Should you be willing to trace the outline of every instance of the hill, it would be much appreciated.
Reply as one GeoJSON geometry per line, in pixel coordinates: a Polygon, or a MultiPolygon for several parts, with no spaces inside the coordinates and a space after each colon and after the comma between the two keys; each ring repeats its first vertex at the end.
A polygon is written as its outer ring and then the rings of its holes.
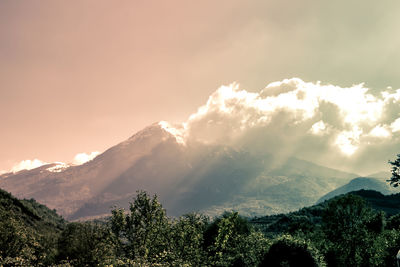
{"type": "Polygon", "coordinates": [[[373,190],[381,193],[387,195],[398,192],[399,191],[392,187],[385,181],[389,178],[386,175],[386,180],[385,178],[363,177],[359,177],[352,180],[348,183],[330,192],[319,199],[317,203],[319,203],[329,199],[335,196],[343,194],[354,191],[363,190],[361,189],[368,190],[373,190]]]}
{"type": "MultiPolygon", "coordinates": [[[[253,218],[249,221],[259,227],[270,236],[285,232],[291,233],[293,231],[301,229],[306,232],[317,225],[321,224],[323,213],[329,201],[342,197],[344,195],[339,195],[332,198],[311,206],[303,208],[297,211],[288,213],[253,218]]],[[[389,195],[384,195],[379,192],[371,190],[360,190],[347,193],[359,196],[366,200],[367,204],[377,211],[383,211],[387,217],[389,217],[400,213],[400,193],[389,195]]]]}
{"type": "Polygon", "coordinates": [[[57,252],[57,240],[62,231],[66,226],[66,221],[54,211],[39,203],[34,200],[19,200],[4,190],[0,190],[0,266],[33,266],[50,265],[54,262],[57,252]]]}
{"type": "Polygon", "coordinates": [[[43,233],[47,231],[59,231],[63,229],[66,223],[66,221],[62,217],[57,214],[55,210],[51,210],[44,205],[40,204],[36,200],[32,199],[28,200],[20,200],[16,198],[9,193],[5,191],[0,189],[0,213],[8,217],[12,217],[23,223],[24,227],[29,228],[40,233],[43,233]]]}

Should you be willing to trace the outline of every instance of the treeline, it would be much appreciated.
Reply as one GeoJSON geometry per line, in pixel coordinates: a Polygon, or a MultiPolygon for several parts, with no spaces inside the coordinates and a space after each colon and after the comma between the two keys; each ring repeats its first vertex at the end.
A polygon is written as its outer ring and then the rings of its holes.
{"type": "Polygon", "coordinates": [[[128,211],[117,208],[113,210],[109,219],[105,221],[68,223],[51,211],[32,200],[19,201],[3,191],[0,192],[0,266],[191,266],[396,266],[395,257],[400,246],[400,214],[387,217],[384,212],[374,210],[359,196],[351,194],[340,196],[315,206],[302,209],[297,212],[251,219],[244,218],[235,212],[228,212],[212,220],[200,214],[188,214],[178,218],[168,218],[156,196],[150,197],[146,192],[140,191],[132,202],[128,211]]]}

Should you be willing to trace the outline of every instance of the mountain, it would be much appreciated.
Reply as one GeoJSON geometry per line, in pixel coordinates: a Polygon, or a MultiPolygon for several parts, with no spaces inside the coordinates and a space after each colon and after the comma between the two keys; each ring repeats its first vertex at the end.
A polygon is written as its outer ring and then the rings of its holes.
{"type": "Polygon", "coordinates": [[[316,165],[312,163],[294,158],[290,158],[284,162],[277,166],[273,163],[274,159],[270,156],[266,158],[259,155],[248,155],[242,159],[235,157],[234,162],[225,165],[226,171],[222,172],[223,168],[219,166],[206,176],[211,178],[218,177],[218,181],[225,179],[229,187],[224,186],[224,183],[220,184],[216,184],[214,180],[207,181],[203,176],[199,179],[200,183],[194,187],[195,191],[187,194],[186,198],[182,197],[181,203],[195,199],[217,196],[222,192],[230,191],[230,197],[216,203],[216,201],[209,207],[203,207],[202,211],[210,215],[217,215],[226,210],[236,210],[246,216],[255,216],[285,212],[291,211],[311,204],[323,194],[345,183],[355,176],[353,175],[316,165]],[[204,190],[196,190],[199,188],[212,188],[207,193],[203,195],[204,190]]]}
{"type": "Polygon", "coordinates": [[[138,190],[145,190],[151,194],[157,194],[170,216],[176,216],[192,211],[200,211],[210,215],[215,215],[227,209],[233,209],[249,216],[270,214],[290,211],[312,204],[325,194],[345,184],[358,175],[334,170],[295,158],[278,160],[267,152],[253,153],[245,149],[191,142],[185,143],[161,124],[153,124],[121,143],[109,149],[91,161],[79,166],[72,166],[64,168],[58,168],[53,164],[26,171],[0,176],[0,187],[20,198],[33,198],[57,211],[68,219],[74,220],[108,215],[113,205],[127,208],[138,190]]]}
{"type": "Polygon", "coordinates": [[[99,194],[117,177],[142,158],[151,153],[154,148],[161,143],[172,137],[157,125],[153,125],[134,135],[127,140],[107,150],[93,160],[82,165],[69,167],[59,172],[54,172],[50,170],[55,165],[47,165],[31,170],[21,171],[15,174],[5,174],[0,177],[0,187],[12,193],[19,198],[33,198],[46,205],[57,210],[61,214],[67,217],[83,205],[85,202],[99,194]]]}
{"type": "Polygon", "coordinates": [[[319,199],[317,203],[319,203],[334,197],[335,196],[343,194],[354,191],[357,191],[362,189],[367,190],[373,190],[381,193],[387,195],[398,192],[397,190],[391,187],[385,180],[377,178],[369,177],[359,177],[352,180],[347,184],[340,187],[330,192],[319,199]]]}

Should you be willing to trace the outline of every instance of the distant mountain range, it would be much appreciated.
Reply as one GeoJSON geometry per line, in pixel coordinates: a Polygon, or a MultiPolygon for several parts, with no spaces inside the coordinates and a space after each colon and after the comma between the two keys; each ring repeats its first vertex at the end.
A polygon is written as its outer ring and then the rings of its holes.
{"type": "Polygon", "coordinates": [[[313,204],[325,195],[339,187],[344,186],[360,175],[335,170],[294,158],[279,160],[267,152],[254,154],[243,149],[199,143],[183,143],[174,135],[159,124],[153,124],[121,143],[109,149],[91,161],[79,166],[73,166],[50,164],[35,169],[0,175],[0,188],[10,192],[19,198],[33,198],[51,208],[55,209],[67,219],[74,220],[109,215],[112,207],[116,205],[127,209],[137,190],[145,190],[152,194],[157,194],[170,216],[176,216],[193,211],[199,211],[214,216],[225,210],[235,210],[246,216],[258,216],[292,211],[313,204]]]}

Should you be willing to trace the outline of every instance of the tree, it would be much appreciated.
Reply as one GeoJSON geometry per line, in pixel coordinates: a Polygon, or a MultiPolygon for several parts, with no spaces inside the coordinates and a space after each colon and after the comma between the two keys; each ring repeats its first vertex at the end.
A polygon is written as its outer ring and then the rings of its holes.
{"type": "Polygon", "coordinates": [[[392,165],[391,172],[392,176],[391,176],[390,180],[386,180],[394,187],[398,187],[400,183],[400,154],[398,154],[397,157],[398,158],[394,161],[390,161],[388,162],[392,165]]]}
{"type": "Polygon", "coordinates": [[[374,248],[373,244],[377,236],[383,231],[384,219],[383,213],[377,213],[372,210],[361,197],[352,194],[348,194],[329,201],[327,206],[323,215],[323,230],[326,237],[325,240],[326,245],[325,258],[329,266],[362,266],[366,265],[371,257],[376,253],[369,248],[374,248]]]}
{"type": "Polygon", "coordinates": [[[206,228],[209,223],[209,219],[206,216],[194,213],[181,216],[178,220],[176,220],[172,226],[172,241],[171,243],[173,251],[175,261],[179,261],[184,264],[189,264],[189,266],[199,266],[203,265],[206,260],[206,254],[203,248],[204,236],[203,234],[206,228]]]}
{"type": "Polygon", "coordinates": [[[85,223],[71,223],[67,225],[66,229],[62,232],[58,242],[58,248],[59,252],[58,257],[59,260],[70,260],[75,266],[96,266],[113,261],[115,257],[114,246],[111,233],[105,226],[87,222],[85,223]]]}
{"type": "Polygon", "coordinates": [[[390,230],[400,230],[400,214],[396,214],[388,218],[385,229],[390,230]]]}
{"type": "Polygon", "coordinates": [[[373,249],[375,254],[373,258],[372,256],[370,266],[379,266],[394,267],[398,267],[396,258],[400,245],[400,232],[397,230],[385,230],[381,235],[380,234],[374,243],[370,248],[373,249]]]}
{"type": "Polygon", "coordinates": [[[326,266],[322,256],[317,249],[314,248],[309,241],[304,240],[298,237],[293,237],[289,235],[283,235],[275,240],[269,250],[265,255],[263,260],[259,266],[260,267],[268,266],[273,267],[288,266],[299,267],[306,266],[315,267],[319,267],[326,266]]]}
{"type": "Polygon", "coordinates": [[[133,203],[130,203],[130,213],[126,214],[122,209],[114,209],[112,212],[111,227],[113,232],[118,239],[119,246],[121,246],[119,250],[124,252],[125,256],[131,259],[148,261],[149,262],[161,262],[162,258],[169,246],[169,242],[170,228],[166,213],[159,202],[155,194],[152,199],[145,191],[138,191],[133,203]]]}
{"type": "Polygon", "coordinates": [[[226,212],[220,217],[214,220],[205,231],[204,236],[205,240],[204,245],[209,254],[210,266],[256,266],[258,265],[269,246],[268,240],[264,237],[262,233],[255,231],[246,219],[242,217],[236,212],[226,212]]]}
{"type": "Polygon", "coordinates": [[[11,212],[8,213],[0,209],[0,266],[14,266],[19,264],[24,265],[30,265],[37,260],[34,254],[37,243],[34,234],[31,229],[27,228],[20,219],[19,219],[11,212]]]}

